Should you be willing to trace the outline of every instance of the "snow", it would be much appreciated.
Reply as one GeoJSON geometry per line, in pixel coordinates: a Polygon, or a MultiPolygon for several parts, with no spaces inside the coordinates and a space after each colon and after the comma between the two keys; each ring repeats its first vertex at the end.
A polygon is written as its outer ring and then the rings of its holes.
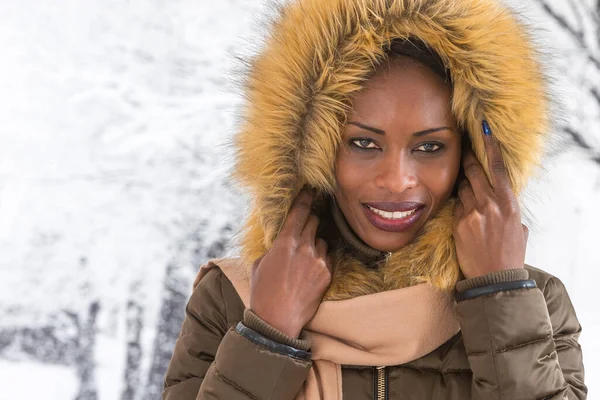
{"type": "Polygon", "coordinates": [[[543,269],[559,278],[565,285],[582,326],[580,341],[583,351],[586,380],[591,393],[590,399],[596,398],[594,393],[597,386],[593,378],[600,376],[600,363],[596,359],[600,353],[600,343],[597,339],[600,334],[600,315],[592,297],[597,289],[597,283],[600,279],[600,257],[597,227],[600,220],[600,168],[585,160],[581,161],[581,154],[567,153],[546,169],[546,178],[532,181],[529,190],[538,193],[540,198],[537,202],[532,201],[527,205],[535,217],[536,226],[531,226],[526,257],[526,263],[543,269]]]}
{"type": "MultiPolygon", "coordinates": [[[[78,368],[86,364],[93,370],[92,382],[100,400],[124,399],[124,376],[128,368],[141,380],[130,400],[154,397],[162,383],[158,377],[166,363],[183,310],[197,267],[212,254],[221,256],[243,213],[244,199],[224,181],[231,155],[225,144],[236,127],[236,113],[242,99],[233,83],[239,67],[232,54],[250,54],[259,45],[262,26],[258,17],[267,4],[260,0],[148,0],[85,2],[70,0],[51,3],[40,0],[3,0],[0,15],[0,143],[0,380],[3,388],[0,399],[74,399],[80,390],[78,368]],[[127,342],[136,335],[135,322],[140,321],[139,342],[141,355],[138,366],[127,366],[127,342]],[[87,329],[95,330],[87,364],[75,360],[85,342],[87,329]],[[132,303],[140,306],[139,317],[127,310],[132,303]],[[36,375],[35,385],[27,378],[36,375]]],[[[599,387],[592,378],[600,375],[600,343],[600,317],[592,297],[600,276],[597,225],[600,220],[600,168],[583,152],[571,150],[554,159],[543,176],[530,184],[526,204],[538,225],[532,226],[526,262],[557,275],[566,285],[583,328],[581,341],[591,397],[599,387]]],[[[600,81],[597,70],[592,69],[568,36],[557,32],[555,44],[568,58],[556,57],[569,124],[586,135],[597,149],[600,142],[600,108],[590,99],[589,86],[600,81]]],[[[530,10],[540,22],[548,20],[538,8],[530,10]]],[[[545,28],[558,32],[556,26],[545,22],[545,28]]],[[[568,3],[553,2],[559,11],[568,3]]],[[[576,13],[568,13],[569,21],[577,21],[576,13]]]]}
{"type": "Polygon", "coordinates": [[[75,399],[77,392],[77,381],[74,370],[68,367],[44,364],[34,362],[20,361],[10,361],[0,360],[0,381],[3,385],[2,393],[0,393],[0,400],[19,400],[42,399],[75,399]],[[30,378],[35,375],[35,382],[30,378]]]}

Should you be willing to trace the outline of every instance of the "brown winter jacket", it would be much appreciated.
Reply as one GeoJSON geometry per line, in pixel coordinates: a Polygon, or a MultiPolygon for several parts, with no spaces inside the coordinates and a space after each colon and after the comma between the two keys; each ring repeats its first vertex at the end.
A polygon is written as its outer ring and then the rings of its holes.
{"type": "MultiPolygon", "coordinates": [[[[391,44],[398,42],[422,43],[439,56],[450,76],[452,91],[451,108],[460,129],[466,133],[476,156],[489,176],[480,129],[481,119],[488,120],[505,162],[514,192],[518,197],[543,155],[543,146],[549,134],[551,108],[547,80],[526,24],[496,0],[291,0],[280,8],[261,52],[250,61],[244,89],[247,101],[233,145],[236,153],[233,175],[252,199],[240,242],[242,274],[271,247],[299,190],[306,184],[316,189],[315,212],[320,219],[318,235],[327,241],[334,274],[323,300],[342,300],[428,282],[440,289],[455,293],[460,332],[431,353],[405,364],[388,366],[342,366],[343,400],[378,399],[585,399],[587,390],[584,384],[581,349],[577,341],[581,329],[568,296],[559,279],[531,266],[462,281],[452,235],[454,196],[447,201],[411,243],[389,254],[369,247],[354,235],[328,206],[335,189],[335,160],[352,97],[387,56],[391,44]]],[[[294,399],[311,368],[310,342],[286,337],[245,308],[228,278],[217,267],[209,272],[194,289],[165,379],[164,400],[213,399],[294,399]]]]}
{"type": "MultiPolygon", "coordinates": [[[[484,277],[461,281],[457,286],[462,289],[484,287],[521,278],[534,279],[537,287],[495,292],[460,301],[456,305],[461,331],[434,351],[416,360],[400,365],[374,367],[357,365],[342,365],[343,400],[443,399],[456,400],[481,399],[585,399],[587,394],[584,378],[581,349],[577,341],[581,329],[568,295],[560,280],[527,264],[520,277],[496,273],[484,277]]],[[[212,268],[195,288],[186,308],[185,319],[165,379],[164,400],[253,399],[293,400],[300,389],[311,367],[310,358],[302,355],[302,349],[309,351],[309,346],[301,340],[289,338],[268,325],[245,307],[232,284],[219,268],[212,268]]]]}

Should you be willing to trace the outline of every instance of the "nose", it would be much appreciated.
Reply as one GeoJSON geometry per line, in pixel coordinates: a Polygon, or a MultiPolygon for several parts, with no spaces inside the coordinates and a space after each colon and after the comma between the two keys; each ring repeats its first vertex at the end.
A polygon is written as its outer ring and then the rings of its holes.
{"type": "Polygon", "coordinates": [[[409,189],[415,188],[418,183],[417,167],[414,162],[409,156],[403,153],[397,154],[388,153],[381,161],[377,169],[375,179],[375,185],[379,188],[386,189],[392,193],[401,193],[409,189]]]}

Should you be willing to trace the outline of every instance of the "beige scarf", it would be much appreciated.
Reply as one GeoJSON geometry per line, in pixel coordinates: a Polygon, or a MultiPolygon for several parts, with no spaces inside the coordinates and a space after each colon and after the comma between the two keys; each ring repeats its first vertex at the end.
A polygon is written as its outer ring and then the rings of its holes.
{"type": "MultiPolygon", "coordinates": [[[[384,366],[402,364],[419,358],[436,349],[459,331],[459,324],[454,309],[454,301],[451,295],[440,291],[426,283],[404,288],[362,296],[346,300],[322,302],[314,317],[305,327],[305,333],[310,341],[313,365],[302,389],[295,399],[302,400],[342,400],[342,382],[341,365],[346,364],[373,366],[384,366]]],[[[201,267],[195,282],[194,287],[211,268],[218,266],[232,283],[244,304],[248,309],[250,289],[247,271],[238,258],[225,258],[217,260],[211,260],[201,267]]]]}

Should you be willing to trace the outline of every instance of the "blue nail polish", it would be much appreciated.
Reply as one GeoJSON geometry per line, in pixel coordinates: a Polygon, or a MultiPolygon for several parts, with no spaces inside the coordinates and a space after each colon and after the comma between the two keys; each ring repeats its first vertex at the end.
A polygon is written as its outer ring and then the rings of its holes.
{"type": "Polygon", "coordinates": [[[482,123],[482,127],[484,135],[488,136],[491,135],[491,130],[487,121],[485,120],[483,120],[482,123]]]}

